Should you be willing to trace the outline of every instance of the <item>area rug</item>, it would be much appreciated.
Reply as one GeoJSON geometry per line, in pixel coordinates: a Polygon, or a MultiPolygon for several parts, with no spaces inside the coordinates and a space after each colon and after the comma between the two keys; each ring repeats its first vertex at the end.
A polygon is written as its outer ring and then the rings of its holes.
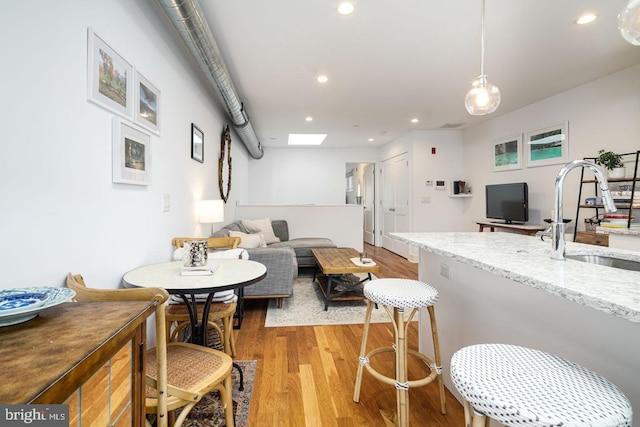
{"type": "MultiPolygon", "coordinates": [[[[269,300],[265,323],[265,327],[304,326],[342,324],[360,324],[364,323],[366,308],[366,301],[340,301],[330,302],[328,310],[324,312],[324,297],[318,283],[313,281],[313,276],[303,274],[295,279],[293,285],[293,296],[284,299],[283,308],[277,309],[277,301],[273,299],[269,300]]],[[[371,323],[379,323],[390,322],[388,315],[383,308],[373,309],[371,323]]]]}
{"type": "MultiPolygon", "coordinates": [[[[244,377],[244,390],[239,392],[239,375],[237,369],[232,369],[232,375],[233,389],[232,394],[234,418],[236,427],[247,427],[248,423],[250,404],[255,376],[257,361],[252,360],[250,361],[234,361],[241,367],[244,377]]],[[[226,422],[224,413],[224,409],[220,403],[219,393],[215,391],[205,396],[189,413],[183,425],[186,427],[222,427],[226,426],[226,422]]]]}

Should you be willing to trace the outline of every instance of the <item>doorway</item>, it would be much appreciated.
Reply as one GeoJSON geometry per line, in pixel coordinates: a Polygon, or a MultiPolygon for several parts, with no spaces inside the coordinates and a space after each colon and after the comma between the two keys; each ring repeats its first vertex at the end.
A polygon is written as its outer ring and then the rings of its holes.
{"type": "Polygon", "coordinates": [[[372,245],[376,245],[375,238],[375,193],[376,195],[375,187],[376,183],[375,176],[375,163],[366,163],[347,163],[345,172],[347,189],[346,192],[346,204],[360,204],[363,208],[363,241],[372,245]]]}

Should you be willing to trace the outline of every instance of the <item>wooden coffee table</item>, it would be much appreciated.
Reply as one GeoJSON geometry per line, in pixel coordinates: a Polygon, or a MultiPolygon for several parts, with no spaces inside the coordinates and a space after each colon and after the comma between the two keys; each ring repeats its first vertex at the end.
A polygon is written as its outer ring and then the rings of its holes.
{"type": "Polygon", "coordinates": [[[315,278],[318,282],[325,298],[325,311],[328,310],[329,301],[361,300],[365,298],[362,291],[362,284],[368,280],[371,280],[371,273],[378,273],[380,269],[378,265],[374,264],[369,266],[360,266],[353,263],[350,258],[359,258],[361,253],[356,250],[351,248],[319,248],[317,249],[311,249],[318,266],[320,274],[316,274],[315,278]],[[367,273],[366,277],[358,281],[346,280],[349,276],[357,273],[367,273]],[[336,289],[339,285],[341,289],[336,289]]]}

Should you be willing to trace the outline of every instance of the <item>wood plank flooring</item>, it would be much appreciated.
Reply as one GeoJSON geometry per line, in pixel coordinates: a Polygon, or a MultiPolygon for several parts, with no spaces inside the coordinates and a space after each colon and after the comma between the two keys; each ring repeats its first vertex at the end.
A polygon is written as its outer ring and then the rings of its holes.
{"type": "MultiPolygon", "coordinates": [[[[330,426],[349,427],[394,425],[396,410],[396,397],[395,388],[375,380],[366,371],[363,375],[362,389],[359,404],[352,401],[359,352],[364,325],[315,326],[301,327],[264,327],[267,304],[266,300],[247,300],[245,315],[241,330],[236,330],[237,360],[258,360],[248,426],[269,426],[311,427],[330,426]]],[[[465,425],[462,407],[447,390],[447,415],[440,414],[437,385],[433,383],[423,387],[410,389],[410,425],[415,426],[458,427],[465,425]]],[[[417,279],[418,266],[384,249],[365,244],[365,250],[381,267],[378,277],[400,277],[417,279]]],[[[393,341],[390,324],[372,324],[370,329],[369,348],[387,346],[393,341]]],[[[392,377],[393,367],[392,354],[376,356],[374,363],[375,368],[392,377]]],[[[425,370],[417,360],[409,360],[409,378],[414,379],[423,376],[425,370]]],[[[417,321],[414,326],[409,329],[408,343],[410,348],[418,349],[417,321]]]]}

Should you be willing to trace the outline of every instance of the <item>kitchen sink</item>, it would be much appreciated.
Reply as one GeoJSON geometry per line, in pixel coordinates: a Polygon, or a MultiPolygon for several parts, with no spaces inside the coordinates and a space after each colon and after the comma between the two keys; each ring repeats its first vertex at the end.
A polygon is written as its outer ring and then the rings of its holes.
{"type": "Polygon", "coordinates": [[[566,254],[565,257],[567,259],[580,261],[604,266],[634,271],[640,271],[640,261],[627,260],[603,255],[596,255],[576,254],[570,255],[566,254]]]}

